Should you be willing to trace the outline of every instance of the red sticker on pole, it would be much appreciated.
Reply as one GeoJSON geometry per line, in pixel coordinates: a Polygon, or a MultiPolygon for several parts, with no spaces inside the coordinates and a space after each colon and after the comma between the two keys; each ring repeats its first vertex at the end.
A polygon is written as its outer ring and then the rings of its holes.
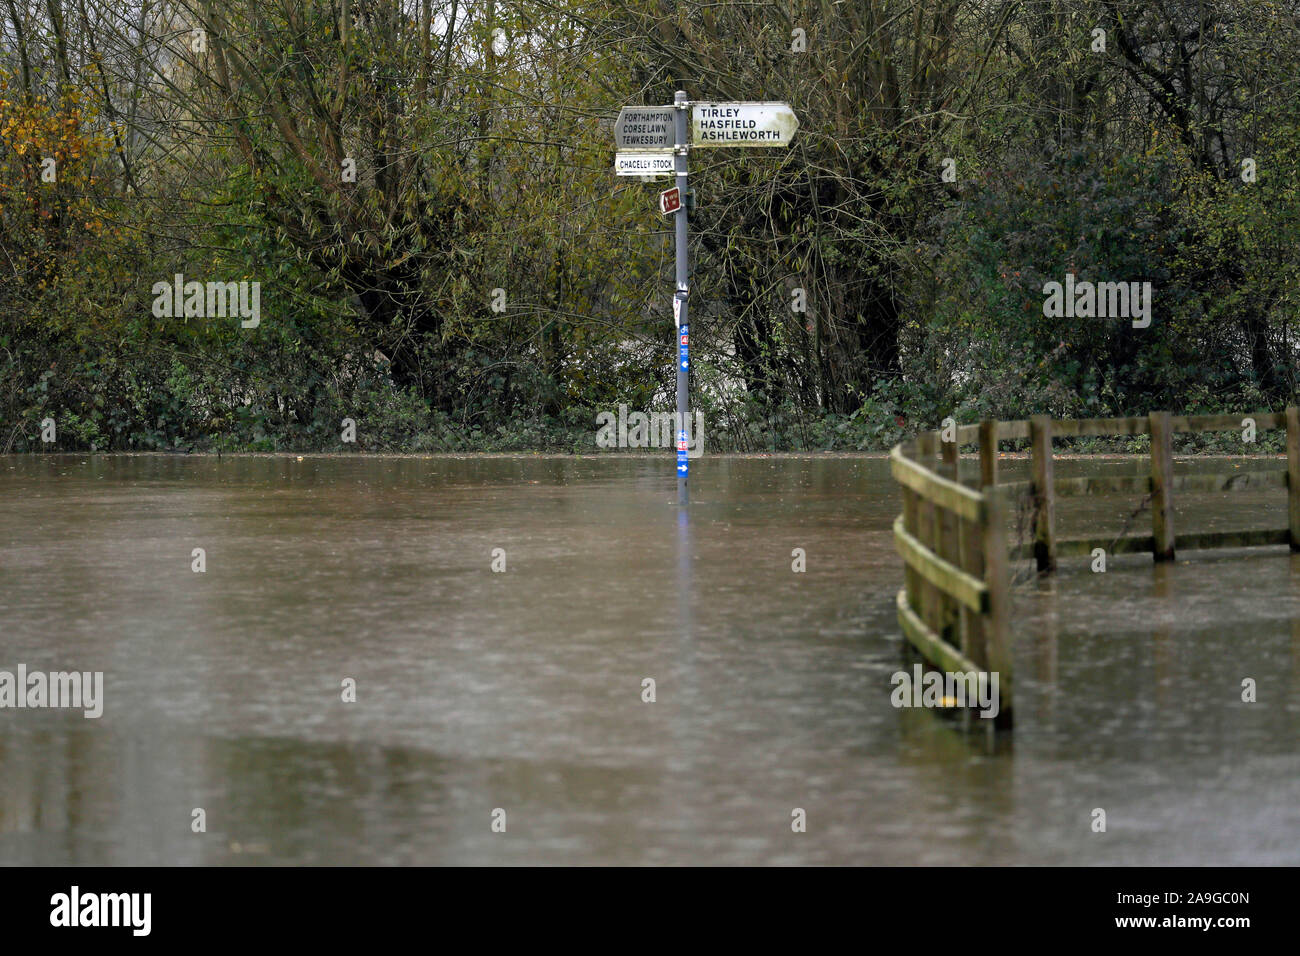
{"type": "Polygon", "coordinates": [[[680,190],[677,186],[659,193],[659,203],[661,213],[667,215],[675,212],[681,208],[681,203],[680,190]]]}

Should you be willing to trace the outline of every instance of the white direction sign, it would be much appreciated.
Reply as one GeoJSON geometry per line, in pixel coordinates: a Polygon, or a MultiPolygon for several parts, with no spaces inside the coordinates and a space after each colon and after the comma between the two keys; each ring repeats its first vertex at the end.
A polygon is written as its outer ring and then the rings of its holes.
{"type": "Polygon", "coordinates": [[[725,102],[692,104],[692,145],[696,147],[780,147],[789,145],[799,125],[797,117],[787,102],[725,102]]]}
{"type": "Polygon", "coordinates": [[[615,163],[615,171],[617,176],[648,176],[655,177],[670,176],[674,174],[674,155],[670,152],[656,153],[655,152],[616,152],[615,163]]]}
{"type": "Polygon", "coordinates": [[[615,125],[615,148],[619,151],[647,150],[654,151],[672,150],[675,144],[674,126],[675,122],[675,109],[671,107],[635,107],[629,106],[621,109],[615,125]]]}

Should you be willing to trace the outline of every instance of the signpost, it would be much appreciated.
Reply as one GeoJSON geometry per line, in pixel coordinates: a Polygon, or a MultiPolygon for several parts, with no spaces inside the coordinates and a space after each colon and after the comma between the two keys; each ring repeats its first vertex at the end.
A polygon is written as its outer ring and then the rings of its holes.
{"type": "MultiPolygon", "coordinates": [[[[676,283],[674,311],[679,350],[676,372],[677,466],[678,505],[683,506],[689,502],[688,483],[689,462],[687,450],[687,433],[689,409],[688,305],[689,287],[688,231],[687,210],[680,205],[675,215],[675,273],[676,283]]],[[[680,194],[685,194],[688,188],[688,165],[687,111],[689,104],[686,92],[675,91],[675,137],[674,150],[676,186],[680,194]]]]}
{"type": "Polygon", "coordinates": [[[673,105],[662,107],[623,107],[615,126],[616,153],[615,172],[621,176],[676,176],[676,186],[660,193],[660,212],[675,215],[675,287],[673,308],[678,348],[676,375],[678,504],[688,504],[688,437],[689,329],[688,322],[689,274],[687,209],[682,200],[688,190],[688,154],[691,147],[788,147],[800,123],[793,111],[785,102],[746,102],[690,103],[684,91],[676,91],[673,105]]]}

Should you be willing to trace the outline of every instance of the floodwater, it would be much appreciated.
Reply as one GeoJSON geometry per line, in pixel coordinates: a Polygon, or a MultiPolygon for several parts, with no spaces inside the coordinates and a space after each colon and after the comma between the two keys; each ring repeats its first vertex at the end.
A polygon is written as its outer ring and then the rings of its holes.
{"type": "MultiPolygon", "coordinates": [[[[1300,561],[1282,548],[1190,553],[1163,567],[1140,555],[1112,558],[1105,574],[1069,558],[1056,578],[1017,584],[1014,613],[1017,725],[1009,735],[968,734],[931,711],[893,708],[890,676],[904,666],[893,601],[903,578],[890,531],[899,498],[882,458],[706,457],[693,462],[693,504],[678,510],[671,453],[655,456],[421,458],[113,456],[0,457],[0,669],[103,671],[105,708],[99,720],[68,710],[0,709],[0,863],[13,864],[1283,864],[1300,863],[1300,561]],[[807,832],[792,832],[794,808],[806,811],[807,832]],[[792,572],[794,548],[805,550],[807,572],[792,572]],[[1106,810],[1106,833],[1093,832],[1094,808],[1106,810]],[[1242,702],[1244,679],[1255,681],[1257,702],[1242,702]],[[194,549],[203,548],[206,571],[192,571],[194,549]],[[654,679],[655,702],[642,701],[644,679],[654,679]],[[344,702],[344,680],[355,681],[355,702],[344,702]]],[[[1286,523],[1284,491],[1187,496],[1175,526],[1187,530],[1286,523]]],[[[1123,527],[1134,500],[1060,501],[1060,534],[1123,527]]],[[[1058,462],[1058,476],[1141,466],[1132,461],[1058,462]]]]}

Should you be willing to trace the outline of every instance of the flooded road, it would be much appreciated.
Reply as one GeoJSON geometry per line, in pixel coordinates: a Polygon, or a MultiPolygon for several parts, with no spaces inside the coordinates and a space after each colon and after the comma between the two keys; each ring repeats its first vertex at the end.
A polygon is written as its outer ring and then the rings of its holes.
{"type": "MultiPolygon", "coordinates": [[[[883,458],[703,458],[692,464],[692,506],[680,515],[670,456],[432,458],[103,456],[0,457],[0,669],[104,671],[104,712],[0,709],[0,864],[594,864],[1056,864],[1300,864],[1300,561],[1282,548],[1189,554],[1162,568],[1140,555],[1113,558],[1103,575],[1069,558],[1056,578],[1020,583],[1014,597],[1017,729],[991,746],[928,712],[894,709],[889,677],[904,665],[893,600],[903,578],[890,530],[900,500],[883,458]],[[1106,809],[1107,833],[1092,833],[1093,808],[1106,809]],[[791,832],[793,809],[806,810],[807,833],[791,832]],[[1245,678],[1257,682],[1257,703],[1241,701],[1245,678]],[[806,552],[806,573],[792,572],[793,549],[806,552]],[[492,832],[496,809],[504,810],[506,833],[492,832]],[[191,830],[201,808],[207,832],[191,830]]],[[[1284,491],[1183,496],[1179,530],[1286,523],[1284,491]]],[[[1057,505],[1061,536],[1123,525],[1135,502],[1121,496],[1057,505]]],[[[1061,462],[1058,476],[1137,467],[1133,462],[1061,462]]]]}

